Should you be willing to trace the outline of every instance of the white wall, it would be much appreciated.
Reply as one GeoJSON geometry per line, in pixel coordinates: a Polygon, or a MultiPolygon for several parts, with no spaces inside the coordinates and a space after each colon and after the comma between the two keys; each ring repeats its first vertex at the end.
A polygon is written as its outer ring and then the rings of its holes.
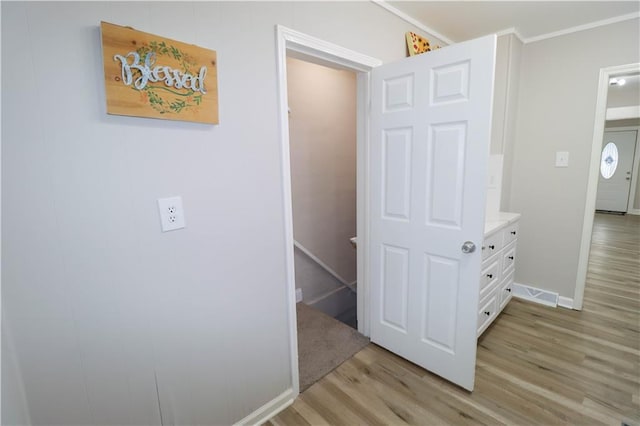
{"type": "Polygon", "coordinates": [[[521,57],[522,43],[514,34],[507,34],[497,37],[495,76],[495,84],[493,104],[491,145],[491,154],[506,154],[513,144],[517,111],[519,68],[521,57]]]}
{"type": "Polygon", "coordinates": [[[2,355],[2,392],[1,396],[2,416],[2,426],[17,425],[23,425],[30,424],[27,402],[24,392],[24,386],[22,382],[21,372],[16,355],[12,337],[9,333],[9,327],[5,318],[3,318],[2,327],[2,343],[1,347],[2,355]]]}
{"type": "Polygon", "coordinates": [[[562,296],[572,298],[574,293],[586,195],[588,171],[590,159],[599,71],[603,67],[640,62],[639,23],[636,19],[528,44],[523,46],[513,176],[509,209],[522,214],[518,246],[518,257],[515,280],[520,283],[557,292],[562,296]],[[554,168],[555,151],[570,151],[569,168],[554,168]]]}
{"type": "Polygon", "coordinates": [[[522,43],[512,34],[498,36],[496,48],[495,81],[492,116],[490,154],[488,166],[488,184],[485,217],[489,220],[498,213],[505,210],[509,203],[509,191],[511,180],[511,167],[514,139],[514,132],[517,110],[518,82],[519,77],[518,68],[522,43]]]}
{"type": "Polygon", "coordinates": [[[349,239],[356,236],[356,78],[355,72],[333,69],[288,57],[287,64],[291,169],[294,239],[334,271],[345,281],[350,283],[356,280],[356,251],[352,246],[349,239]]]}
{"type": "MultiPolygon", "coordinates": [[[[497,122],[495,117],[493,123],[494,125],[501,124],[503,127],[501,149],[495,152],[503,154],[503,168],[502,183],[501,206],[501,211],[510,211],[511,188],[513,177],[513,172],[514,154],[516,139],[516,127],[518,110],[520,73],[520,68],[523,43],[513,34],[498,37],[499,44],[502,39],[508,44],[508,50],[507,63],[508,69],[507,78],[505,82],[500,83],[496,81],[496,85],[500,84],[507,86],[504,108],[504,120],[497,122]]],[[[494,110],[494,115],[499,112],[494,110]]]]}
{"type": "MultiPolygon", "coordinates": [[[[165,424],[229,424],[240,419],[292,386],[288,329],[279,133],[278,129],[274,24],[282,24],[386,61],[405,57],[404,32],[418,30],[369,2],[304,3],[142,2],[96,3],[2,3],[2,254],[3,312],[10,322],[22,378],[33,424],[160,424],[155,383],[157,376],[165,424]],[[218,50],[220,125],[215,126],[106,115],[99,29],[102,20],[218,50]],[[156,198],[182,195],[188,228],[164,234],[160,232],[156,198]]],[[[9,385],[3,372],[3,389],[9,385]]]]}
{"type": "Polygon", "coordinates": [[[491,139],[490,154],[503,154],[504,148],[504,128],[506,117],[507,102],[509,85],[508,84],[509,76],[510,54],[510,35],[505,35],[497,38],[496,51],[495,78],[495,83],[493,103],[493,111],[491,131],[491,139]]]}

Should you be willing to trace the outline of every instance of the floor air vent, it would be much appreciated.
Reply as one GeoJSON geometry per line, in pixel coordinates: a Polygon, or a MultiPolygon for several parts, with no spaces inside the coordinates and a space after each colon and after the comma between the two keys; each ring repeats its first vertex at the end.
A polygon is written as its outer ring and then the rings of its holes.
{"type": "Polygon", "coordinates": [[[512,288],[514,296],[523,299],[531,301],[549,306],[557,307],[558,303],[558,299],[559,295],[556,293],[528,286],[521,284],[514,283],[512,288]]]}

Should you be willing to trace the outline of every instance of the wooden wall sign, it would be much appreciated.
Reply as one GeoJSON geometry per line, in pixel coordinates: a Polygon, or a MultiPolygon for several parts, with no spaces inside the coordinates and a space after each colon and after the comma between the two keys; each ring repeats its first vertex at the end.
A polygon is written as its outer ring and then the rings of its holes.
{"type": "Polygon", "coordinates": [[[101,29],[107,108],[109,114],[187,121],[214,124],[218,124],[217,56],[215,51],[206,49],[109,23],[101,22],[101,29]]]}

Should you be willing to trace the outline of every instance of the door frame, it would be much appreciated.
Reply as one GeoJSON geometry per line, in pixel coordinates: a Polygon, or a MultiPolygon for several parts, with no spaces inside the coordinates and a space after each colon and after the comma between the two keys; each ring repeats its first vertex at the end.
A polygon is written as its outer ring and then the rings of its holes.
{"type": "Polygon", "coordinates": [[[579,252],[577,275],[572,308],[578,310],[582,310],[592,235],[596,201],[600,161],[605,126],[609,80],[612,77],[640,71],[640,63],[629,64],[609,67],[600,69],[597,99],[594,122],[594,127],[586,195],[581,242],[579,252]]]}
{"type": "Polygon", "coordinates": [[[358,331],[366,336],[369,336],[369,288],[367,275],[368,255],[367,251],[369,215],[369,141],[370,71],[375,67],[381,65],[382,61],[277,24],[276,33],[277,81],[279,101],[279,128],[280,132],[284,223],[286,281],[292,386],[294,399],[299,393],[298,349],[295,287],[293,216],[292,203],[287,78],[287,55],[318,64],[355,72],[357,77],[357,113],[356,117],[357,145],[357,247],[357,309],[358,331]]]}

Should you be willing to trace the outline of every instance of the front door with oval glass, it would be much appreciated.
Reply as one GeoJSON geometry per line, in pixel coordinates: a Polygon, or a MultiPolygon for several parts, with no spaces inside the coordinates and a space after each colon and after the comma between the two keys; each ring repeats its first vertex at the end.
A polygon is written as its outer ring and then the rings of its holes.
{"type": "Polygon", "coordinates": [[[600,169],[596,205],[596,210],[619,212],[627,212],[630,193],[630,186],[633,172],[632,168],[636,146],[637,131],[608,131],[604,132],[603,148],[600,161],[600,169]]]}

